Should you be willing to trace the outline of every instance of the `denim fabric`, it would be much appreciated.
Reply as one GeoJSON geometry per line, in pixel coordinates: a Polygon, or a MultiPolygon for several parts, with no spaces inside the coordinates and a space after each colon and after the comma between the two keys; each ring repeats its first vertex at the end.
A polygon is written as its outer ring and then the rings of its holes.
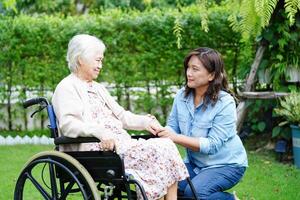
{"type": "Polygon", "coordinates": [[[186,162],[194,163],[198,168],[211,168],[224,166],[247,167],[248,164],[246,152],[242,143],[236,131],[236,124],[237,118],[235,101],[231,95],[224,91],[220,91],[218,100],[214,106],[209,104],[206,109],[203,109],[203,103],[200,103],[195,109],[194,102],[194,97],[192,92],[186,98],[183,87],[177,94],[174,100],[172,110],[168,119],[167,126],[171,131],[191,137],[198,138],[200,149],[196,152],[187,149],[187,153],[186,162]]]}
{"type": "MultiPolygon", "coordinates": [[[[246,168],[244,167],[232,167],[228,166],[213,168],[199,169],[194,164],[186,163],[187,168],[189,172],[191,179],[196,191],[197,197],[202,200],[234,200],[234,196],[229,193],[224,191],[231,188],[238,183],[243,176],[246,168]]],[[[193,196],[189,185],[188,185],[186,180],[179,182],[179,191],[185,195],[183,196],[191,197],[193,196]]]]}

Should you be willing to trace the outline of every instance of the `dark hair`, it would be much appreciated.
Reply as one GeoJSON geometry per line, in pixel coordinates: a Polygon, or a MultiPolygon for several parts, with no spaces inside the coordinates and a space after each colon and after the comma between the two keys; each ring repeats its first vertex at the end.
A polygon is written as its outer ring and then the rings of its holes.
{"type": "Polygon", "coordinates": [[[224,68],[224,62],[220,53],[213,49],[206,47],[200,47],[198,48],[193,50],[186,56],[184,60],[185,78],[186,79],[185,86],[185,97],[186,97],[191,93],[189,92],[194,92],[194,88],[189,88],[187,84],[187,72],[188,64],[192,56],[196,56],[201,62],[208,72],[214,74],[214,79],[210,82],[207,90],[204,95],[203,102],[204,108],[206,108],[210,102],[211,103],[213,107],[216,103],[218,99],[218,95],[220,91],[221,90],[228,91],[231,95],[231,93],[228,88],[228,84],[225,71],[224,68]]]}

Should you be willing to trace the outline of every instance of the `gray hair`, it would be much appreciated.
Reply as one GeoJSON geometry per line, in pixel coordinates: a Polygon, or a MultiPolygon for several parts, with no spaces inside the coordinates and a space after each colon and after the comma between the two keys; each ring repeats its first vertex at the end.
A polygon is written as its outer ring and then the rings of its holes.
{"type": "Polygon", "coordinates": [[[76,72],[79,66],[79,59],[82,58],[87,58],[91,53],[97,51],[95,50],[99,50],[104,53],[106,47],[105,46],[103,42],[99,39],[97,37],[86,34],[78,34],[80,35],[76,35],[69,41],[67,54],[66,59],[68,63],[68,66],[71,72],[76,72]]]}

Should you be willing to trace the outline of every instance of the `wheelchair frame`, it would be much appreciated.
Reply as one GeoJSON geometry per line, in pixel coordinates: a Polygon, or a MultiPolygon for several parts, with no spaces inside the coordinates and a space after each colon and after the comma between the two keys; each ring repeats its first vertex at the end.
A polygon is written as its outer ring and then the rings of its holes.
{"type": "MultiPolygon", "coordinates": [[[[48,126],[51,134],[51,138],[54,138],[55,150],[42,152],[35,155],[26,163],[19,176],[15,187],[14,196],[14,200],[22,200],[24,195],[24,191],[27,181],[31,183],[44,199],[63,200],[63,199],[72,198],[74,193],[80,193],[84,200],[112,200],[116,198],[119,200],[124,199],[137,199],[136,191],[129,187],[134,184],[139,190],[144,200],[148,200],[143,187],[136,179],[125,173],[124,162],[116,152],[111,151],[107,152],[101,151],[85,151],[59,152],[59,145],[68,144],[74,144],[96,142],[100,142],[98,138],[90,137],[71,138],[63,136],[58,137],[58,131],[56,123],[56,118],[52,106],[46,98],[41,97],[28,100],[23,103],[23,107],[26,108],[35,105],[39,105],[39,109],[32,114],[30,117],[46,108],[50,123],[48,126]],[[45,166],[49,166],[48,183],[44,181],[45,166]],[[42,168],[41,176],[42,182],[37,176],[39,169],[42,168]]],[[[181,200],[186,200],[197,199],[195,189],[190,179],[186,178],[192,190],[194,198],[182,197],[177,198],[181,200]]],[[[131,136],[134,138],[141,138],[148,139],[152,137],[151,135],[142,135],[140,136],[131,136]]]]}

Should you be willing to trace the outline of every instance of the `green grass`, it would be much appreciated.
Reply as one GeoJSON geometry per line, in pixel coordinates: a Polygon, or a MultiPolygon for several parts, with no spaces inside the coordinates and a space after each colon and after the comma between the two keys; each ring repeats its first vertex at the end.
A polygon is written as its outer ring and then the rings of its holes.
{"type": "Polygon", "coordinates": [[[274,199],[283,200],[293,200],[300,199],[300,169],[296,169],[293,165],[282,164],[276,161],[273,152],[266,152],[262,154],[258,154],[253,152],[248,152],[249,166],[241,182],[230,191],[234,190],[237,192],[239,199],[264,200],[274,199]]]}
{"type": "Polygon", "coordinates": [[[0,189],[1,193],[0,194],[0,199],[6,200],[11,199],[13,199],[13,194],[16,181],[22,168],[29,158],[35,154],[42,151],[51,150],[55,147],[51,146],[39,145],[16,145],[14,146],[0,146],[0,184],[1,182],[0,189]]]}
{"type": "MultiPolygon", "coordinates": [[[[286,165],[277,162],[273,153],[269,152],[258,153],[252,152],[248,152],[249,162],[249,166],[243,179],[240,183],[231,190],[235,190],[241,199],[252,200],[270,200],[268,199],[291,200],[300,199],[300,169],[296,169],[294,166],[286,165]]],[[[0,199],[13,199],[13,193],[16,180],[25,162],[33,155],[39,152],[53,149],[53,146],[27,145],[16,145],[14,146],[0,146],[0,192],[0,199]]]]}

